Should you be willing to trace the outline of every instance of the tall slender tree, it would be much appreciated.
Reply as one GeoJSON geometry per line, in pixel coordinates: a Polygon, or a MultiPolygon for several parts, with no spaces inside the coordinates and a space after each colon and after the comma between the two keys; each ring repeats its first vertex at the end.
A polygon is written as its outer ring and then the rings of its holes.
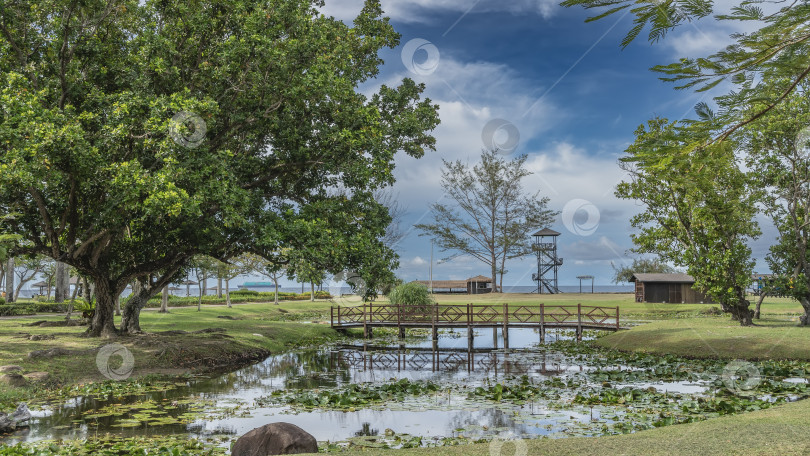
{"type": "Polygon", "coordinates": [[[451,203],[435,202],[431,207],[434,222],[416,225],[423,235],[428,236],[444,251],[454,252],[446,260],[456,255],[469,255],[488,266],[493,280],[493,291],[502,291],[506,261],[532,254],[529,230],[545,227],[551,224],[558,213],[547,208],[549,199],[537,193],[527,195],[522,184],[523,179],[533,174],[525,168],[526,155],[507,160],[496,150],[483,150],[480,163],[471,166],[460,161],[452,162],[444,161],[441,185],[451,203]]]}

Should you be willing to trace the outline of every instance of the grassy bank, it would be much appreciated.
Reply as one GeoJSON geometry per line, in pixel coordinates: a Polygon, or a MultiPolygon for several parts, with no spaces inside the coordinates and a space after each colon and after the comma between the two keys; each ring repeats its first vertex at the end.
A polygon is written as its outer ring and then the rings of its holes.
{"type": "Polygon", "coordinates": [[[51,327],[29,326],[35,321],[58,322],[64,318],[55,316],[37,316],[0,319],[0,366],[15,365],[22,367],[22,373],[47,372],[51,377],[43,382],[29,382],[28,388],[15,388],[0,384],[0,402],[6,404],[37,393],[42,388],[105,380],[96,365],[97,348],[112,342],[119,343],[128,348],[134,357],[133,377],[155,374],[177,375],[192,372],[233,368],[300,345],[334,339],[338,335],[327,325],[300,322],[296,320],[322,318],[329,303],[294,302],[278,306],[271,304],[246,304],[229,308],[222,306],[204,307],[200,312],[193,308],[176,308],[167,313],[148,311],[141,313],[141,327],[149,333],[141,336],[123,337],[112,341],[82,337],[86,327],[51,327]],[[32,352],[51,350],[68,350],[54,356],[31,356],[32,352]],[[38,338],[49,338],[45,340],[32,340],[38,338]]]}
{"type": "Polygon", "coordinates": [[[687,357],[705,358],[760,359],[787,359],[810,360],[810,328],[797,326],[798,317],[781,317],[768,314],[753,327],[742,327],[725,316],[663,320],[640,325],[626,331],[622,331],[600,338],[597,343],[602,346],[627,351],[639,351],[662,354],[670,354],[687,357]]]}
{"type": "Polygon", "coordinates": [[[731,416],[715,418],[701,422],[676,425],[625,435],[590,438],[581,437],[573,438],[524,440],[517,449],[526,449],[516,454],[516,444],[505,442],[498,452],[498,445],[478,444],[428,449],[363,451],[354,453],[370,456],[389,456],[395,451],[398,456],[424,455],[471,456],[482,456],[522,454],[535,455],[658,455],[810,455],[810,445],[806,438],[807,417],[810,413],[810,401],[801,401],[768,409],[731,416]]]}

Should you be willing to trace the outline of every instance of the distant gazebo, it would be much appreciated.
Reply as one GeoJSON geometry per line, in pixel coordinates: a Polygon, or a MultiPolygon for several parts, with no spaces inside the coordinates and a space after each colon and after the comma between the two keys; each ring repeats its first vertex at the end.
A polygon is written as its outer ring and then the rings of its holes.
{"type": "Polygon", "coordinates": [[[51,288],[50,284],[44,281],[40,281],[35,283],[30,286],[34,287],[39,288],[39,295],[45,295],[47,294],[47,290],[51,288]]]}
{"type": "Polygon", "coordinates": [[[577,276],[577,279],[579,279],[579,292],[582,293],[582,281],[585,280],[590,280],[591,282],[591,292],[593,295],[594,291],[594,276],[592,275],[580,275],[582,276],[577,276]]]}

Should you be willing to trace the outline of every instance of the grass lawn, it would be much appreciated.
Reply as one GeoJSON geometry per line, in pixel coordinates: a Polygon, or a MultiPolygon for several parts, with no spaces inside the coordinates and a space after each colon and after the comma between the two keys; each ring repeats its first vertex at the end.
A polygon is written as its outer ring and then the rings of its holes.
{"type": "MultiPolygon", "coordinates": [[[[579,303],[586,305],[614,307],[618,306],[622,317],[650,319],[670,318],[691,315],[696,315],[701,311],[713,307],[720,307],[716,304],[675,304],[653,303],[636,303],[632,293],[604,293],[600,294],[582,293],[567,293],[551,295],[506,293],[502,294],[491,294],[471,295],[461,294],[453,295],[439,294],[435,295],[437,300],[441,304],[488,303],[531,304],[543,303],[547,305],[575,305],[579,303]]],[[[763,315],[799,315],[803,312],[800,304],[787,298],[779,298],[767,297],[762,305],[763,315]]],[[[748,299],[752,301],[752,309],[755,302],[755,296],[748,299]]]]}
{"type": "MultiPolygon", "coordinates": [[[[203,307],[199,312],[194,308],[172,308],[168,314],[149,310],[141,313],[141,327],[149,334],[109,340],[82,337],[86,327],[34,327],[26,325],[37,320],[62,321],[64,317],[42,315],[27,317],[0,318],[0,365],[19,365],[25,373],[44,371],[51,374],[51,379],[44,385],[51,386],[105,380],[97,368],[95,348],[114,342],[124,345],[132,352],[135,362],[133,377],[154,373],[177,374],[188,372],[195,368],[209,369],[226,368],[264,358],[270,353],[283,351],[298,345],[334,339],[338,334],[327,325],[283,320],[319,319],[328,312],[329,303],[295,301],[276,306],[272,303],[238,305],[230,309],[224,306],[203,307]],[[54,357],[29,357],[30,351],[60,348],[78,352],[54,357]],[[50,340],[29,341],[31,335],[55,336],[50,340]],[[219,327],[224,331],[195,334],[191,332],[219,327]],[[186,331],[190,334],[160,334],[165,331],[186,331]]],[[[13,389],[0,384],[0,400],[13,389]]]]}
{"type": "Polygon", "coordinates": [[[370,456],[382,456],[395,454],[399,456],[426,455],[468,456],[527,455],[599,455],[699,455],[810,455],[810,443],[806,438],[810,401],[802,401],[737,415],[715,418],[695,423],[675,425],[625,435],[589,438],[585,437],[554,439],[542,439],[524,440],[519,447],[513,443],[504,443],[500,452],[490,444],[479,444],[427,449],[362,451],[354,453],[370,456]]]}
{"type": "Polygon", "coordinates": [[[700,358],[781,359],[810,360],[810,328],[797,326],[798,317],[782,317],[765,315],[762,320],[756,320],[756,327],[742,327],[725,316],[697,318],[688,318],[657,321],[641,325],[600,338],[597,343],[601,346],[629,351],[640,351],[700,358]]]}

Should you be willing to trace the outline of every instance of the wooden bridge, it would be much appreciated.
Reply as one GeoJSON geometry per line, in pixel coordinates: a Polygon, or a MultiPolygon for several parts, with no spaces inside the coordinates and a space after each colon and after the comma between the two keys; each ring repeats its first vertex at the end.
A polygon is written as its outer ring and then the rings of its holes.
{"type": "Polygon", "coordinates": [[[439,328],[466,328],[471,342],[474,328],[502,328],[504,344],[508,349],[508,328],[538,328],[542,339],[547,328],[576,329],[577,340],[581,340],[584,329],[616,331],[620,329],[619,307],[606,307],[578,305],[567,305],[521,304],[517,305],[501,304],[437,304],[424,306],[367,303],[359,306],[331,306],[331,326],[339,331],[354,328],[363,328],[365,338],[372,338],[372,328],[378,327],[397,328],[400,339],[404,337],[406,328],[431,328],[433,340],[437,340],[439,328]]]}

